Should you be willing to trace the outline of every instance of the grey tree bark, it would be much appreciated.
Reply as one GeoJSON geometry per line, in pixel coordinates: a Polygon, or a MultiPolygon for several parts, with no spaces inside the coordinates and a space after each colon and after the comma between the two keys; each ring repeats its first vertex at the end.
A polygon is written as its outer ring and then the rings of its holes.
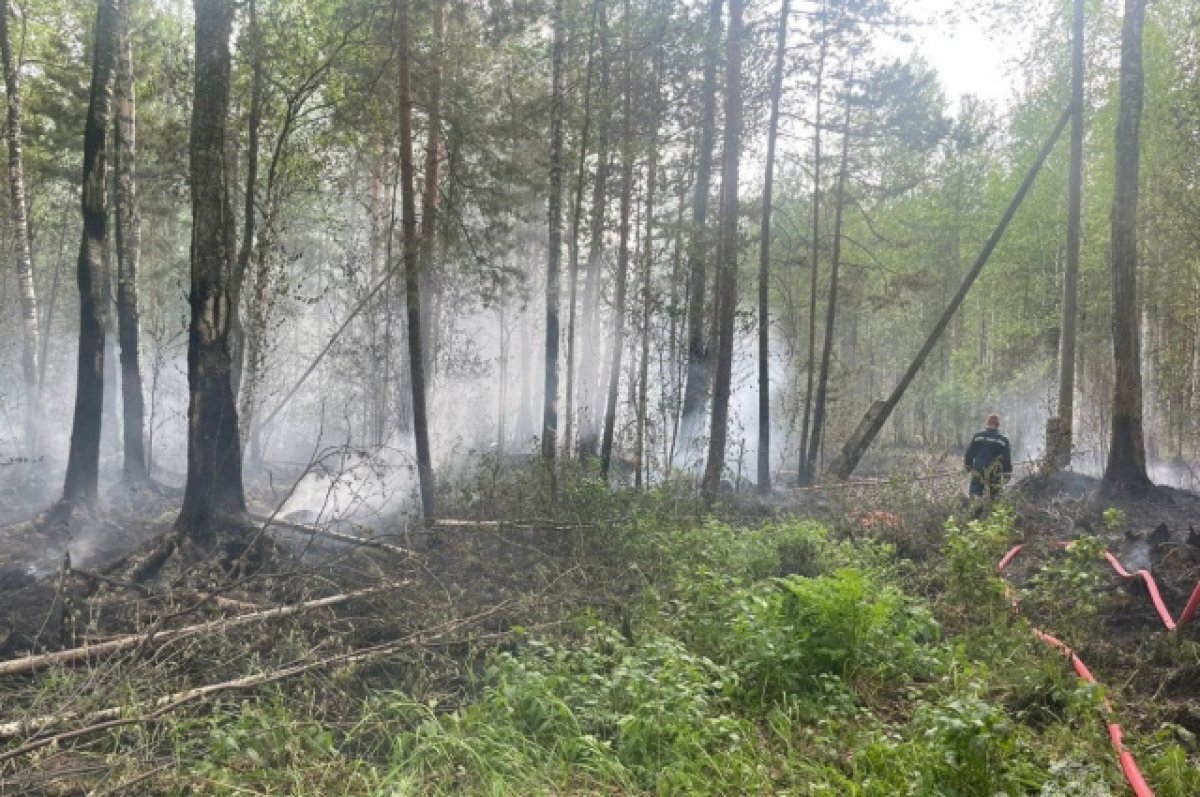
{"type": "Polygon", "coordinates": [[[555,464],[557,449],[559,358],[559,315],[561,258],[564,88],[563,80],[565,41],[563,0],[555,0],[553,46],[550,166],[548,216],[548,258],[545,302],[546,324],[545,333],[543,415],[541,448],[549,476],[552,497],[557,493],[555,464]]]}

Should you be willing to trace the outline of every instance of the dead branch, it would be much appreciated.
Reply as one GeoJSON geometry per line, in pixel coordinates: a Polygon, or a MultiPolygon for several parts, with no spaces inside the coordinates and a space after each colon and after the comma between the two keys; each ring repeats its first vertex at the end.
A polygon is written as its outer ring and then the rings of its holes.
{"type": "Polygon", "coordinates": [[[398,586],[408,582],[397,582],[292,605],[279,607],[211,621],[175,629],[169,629],[118,637],[104,642],[0,662],[0,677],[28,672],[57,664],[74,663],[131,649],[155,640],[166,641],[228,629],[256,622],[284,617],[315,609],[332,606],[398,586]]]}
{"type": "Polygon", "coordinates": [[[276,517],[269,517],[251,515],[251,519],[265,526],[274,526],[303,533],[325,537],[352,544],[365,546],[398,554],[402,556],[415,558],[420,555],[406,548],[370,538],[347,534],[314,525],[305,524],[280,519],[276,517]]]}
{"type": "Polygon", "coordinates": [[[142,706],[112,707],[83,715],[73,712],[38,717],[0,724],[0,739],[41,731],[74,720],[81,720],[88,723],[82,727],[33,740],[0,755],[0,763],[50,745],[123,725],[157,722],[170,712],[190,702],[219,693],[244,690],[266,685],[315,670],[333,666],[353,664],[392,653],[407,647],[425,646],[442,640],[447,634],[477,622],[510,607],[514,601],[507,601],[469,617],[455,619],[429,629],[422,630],[402,638],[314,661],[307,662],[164,696],[142,706]],[[150,712],[125,718],[120,715],[139,709],[150,712]]]}

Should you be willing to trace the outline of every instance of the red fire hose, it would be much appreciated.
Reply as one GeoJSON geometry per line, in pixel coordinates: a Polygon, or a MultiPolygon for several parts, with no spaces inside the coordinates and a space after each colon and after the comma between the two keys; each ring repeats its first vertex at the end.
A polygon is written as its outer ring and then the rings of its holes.
{"type": "MultiPolygon", "coordinates": [[[[1194,590],[1178,622],[1173,620],[1150,573],[1144,569],[1130,574],[1111,553],[1105,552],[1106,558],[1120,576],[1127,578],[1141,577],[1146,584],[1155,607],[1169,631],[1173,631],[1191,619],[1200,604],[1200,583],[1194,590]]],[[[1136,797],[1154,797],[1154,793],[1146,782],[1132,754],[1124,745],[1122,728],[1112,718],[1114,713],[1110,703],[1105,697],[1104,706],[1109,719],[1107,727],[1112,744],[1117,753],[1122,770],[1136,797]]],[[[1088,667],[1065,643],[1050,634],[1035,628],[1034,633],[1037,638],[1049,646],[1061,652],[1068,658],[1079,677],[1089,684],[1097,684],[1096,680],[1088,667]]],[[[1017,545],[1008,551],[997,565],[1001,574],[1025,546],[1017,545]]]]}

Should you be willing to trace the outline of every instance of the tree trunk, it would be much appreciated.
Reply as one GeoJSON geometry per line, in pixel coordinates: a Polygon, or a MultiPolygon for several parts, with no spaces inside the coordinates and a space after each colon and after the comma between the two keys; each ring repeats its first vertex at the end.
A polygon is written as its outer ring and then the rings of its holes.
{"type": "MultiPolygon", "coordinates": [[[[256,242],[257,204],[257,192],[264,82],[264,76],[261,31],[258,21],[256,0],[247,0],[247,20],[252,62],[251,95],[247,125],[247,157],[243,212],[243,228],[232,285],[232,301],[239,312],[234,315],[232,334],[233,389],[235,398],[241,398],[242,378],[245,365],[246,332],[240,311],[243,292],[256,242]]],[[[249,432],[249,418],[243,416],[239,432],[244,447],[249,432]]]]}
{"type": "Polygon", "coordinates": [[[845,184],[847,178],[853,84],[853,67],[846,84],[846,103],[842,134],[843,138],[841,158],[836,191],[835,215],[832,244],[830,282],[820,371],[814,408],[811,436],[806,467],[806,472],[811,479],[815,477],[826,416],[826,403],[838,299],[842,225],[845,202],[845,184]]]}
{"type": "Polygon", "coordinates": [[[773,182],[778,124],[783,80],[790,7],[790,0],[782,0],[777,37],[777,45],[770,97],[770,109],[760,231],[760,259],[758,277],[759,323],[758,338],[758,415],[757,489],[760,494],[769,494],[771,490],[770,461],[770,417],[769,334],[770,326],[769,303],[769,287],[773,182]]]}
{"type": "Polygon", "coordinates": [[[25,445],[32,450],[37,446],[40,414],[38,310],[33,272],[31,236],[28,219],[28,204],[25,189],[22,148],[23,144],[20,75],[20,66],[14,58],[8,25],[9,3],[5,0],[0,8],[0,54],[2,58],[7,102],[6,132],[8,151],[9,180],[15,261],[23,330],[22,351],[22,371],[25,384],[25,445]]]}
{"type": "Polygon", "coordinates": [[[643,260],[643,279],[641,293],[641,349],[639,361],[636,428],[635,461],[635,486],[640,489],[643,485],[643,472],[647,472],[647,426],[648,380],[650,352],[650,327],[654,252],[653,243],[658,162],[658,128],[660,123],[661,79],[663,67],[662,30],[658,32],[659,42],[655,49],[650,106],[650,120],[647,173],[643,260]]]}
{"type": "Polygon", "coordinates": [[[1139,320],[1137,297],[1137,223],[1139,152],[1139,132],[1143,101],[1142,35],[1146,0],[1126,0],[1121,43],[1120,76],[1120,99],[1115,139],[1116,157],[1116,178],[1112,210],[1111,261],[1113,304],[1112,322],[1115,376],[1112,409],[1111,445],[1103,480],[1105,490],[1116,492],[1139,492],[1151,484],[1146,469],[1142,411],[1142,386],[1139,320]]]}
{"type": "Polygon", "coordinates": [[[742,0],[729,0],[729,26],[726,44],[726,77],[725,120],[720,217],[719,274],[717,298],[720,308],[715,377],[713,390],[712,421],[707,462],[703,480],[703,493],[711,500],[718,494],[724,467],[731,382],[738,254],[738,172],[741,134],[742,92],[741,74],[742,0]]]}
{"type": "Polygon", "coordinates": [[[439,332],[435,308],[441,300],[441,286],[436,270],[436,249],[438,229],[437,216],[440,185],[441,148],[441,97],[446,47],[445,30],[445,0],[433,0],[432,19],[435,50],[428,78],[428,110],[424,182],[422,196],[419,253],[419,267],[422,296],[422,333],[424,374],[431,385],[434,381],[437,364],[437,341],[439,332]]]}
{"type": "Polygon", "coordinates": [[[135,160],[136,113],[130,28],[130,6],[134,0],[119,0],[119,45],[115,91],[116,246],[118,265],[117,292],[117,308],[123,416],[124,477],[134,481],[144,480],[147,474],[144,441],[144,402],[139,350],[140,341],[137,279],[139,271],[141,225],[136,193],[135,160]]]}
{"type": "Polygon", "coordinates": [[[812,484],[813,475],[808,467],[810,425],[815,369],[816,320],[820,245],[821,120],[823,76],[828,44],[828,35],[825,23],[826,3],[822,0],[820,12],[821,23],[819,53],[816,67],[815,110],[813,155],[814,161],[813,176],[811,247],[811,271],[809,305],[808,344],[806,375],[806,387],[801,428],[800,457],[798,479],[800,485],[812,484]]]}
{"type": "Polygon", "coordinates": [[[396,0],[399,41],[399,119],[403,247],[405,270],[406,308],[414,435],[417,459],[422,515],[427,522],[435,515],[435,491],[429,443],[421,327],[421,298],[419,290],[419,269],[414,178],[412,129],[412,100],[410,80],[411,34],[409,19],[410,0],[396,0]]]}
{"type": "Polygon", "coordinates": [[[583,113],[571,226],[571,237],[569,247],[569,297],[565,401],[564,456],[570,457],[574,438],[576,374],[577,303],[580,232],[586,169],[586,159],[591,123],[591,91],[594,61],[594,43],[597,14],[602,0],[593,0],[588,39],[588,52],[583,93],[583,113]]]}
{"type": "Polygon", "coordinates": [[[624,346],[626,299],[630,253],[630,238],[634,160],[633,104],[632,100],[633,86],[632,25],[630,0],[624,0],[624,39],[625,83],[623,109],[622,166],[618,263],[613,301],[610,363],[601,452],[601,471],[605,479],[609,476],[615,430],[616,412],[619,395],[620,371],[624,346]]]}
{"type": "Polygon", "coordinates": [[[599,289],[603,260],[608,181],[610,167],[609,140],[611,107],[608,50],[608,29],[606,0],[597,0],[597,31],[600,66],[599,86],[600,100],[596,171],[594,178],[590,212],[589,247],[586,269],[583,308],[583,337],[592,344],[585,348],[579,367],[580,396],[579,421],[579,455],[581,460],[596,457],[599,439],[598,391],[599,357],[597,352],[599,289]]]}
{"type": "Polygon", "coordinates": [[[117,44],[115,0],[98,0],[92,81],[84,137],[82,196],[83,230],[77,268],[80,303],[80,321],[76,397],[70,451],[64,485],[63,504],[94,504],[98,496],[99,453],[103,407],[103,381],[108,293],[104,280],[104,251],[107,239],[108,211],[107,156],[117,44]]]}
{"type": "Polygon", "coordinates": [[[720,58],[721,13],[723,0],[709,0],[705,53],[701,93],[701,114],[697,162],[696,181],[694,186],[688,256],[689,292],[687,316],[688,362],[676,455],[683,451],[685,457],[692,453],[697,433],[702,427],[703,407],[711,377],[704,323],[706,288],[706,253],[710,244],[707,228],[707,219],[713,155],[716,133],[716,100],[717,70],[720,58]]]}
{"type": "Polygon", "coordinates": [[[1084,0],[1074,0],[1074,13],[1072,37],[1072,108],[1067,229],[1063,290],[1062,329],[1060,348],[1058,408],[1054,434],[1047,434],[1047,461],[1057,468],[1070,468],[1073,443],[1073,415],[1075,382],[1082,191],[1084,120],[1084,0]]]}
{"type": "Polygon", "coordinates": [[[195,0],[195,83],[191,127],[190,165],[193,223],[191,246],[190,321],[188,347],[188,376],[190,397],[188,417],[188,469],[183,504],[175,529],[195,541],[212,538],[221,524],[241,525],[246,521],[236,403],[232,389],[231,332],[236,311],[231,290],[236,253],[235,222],[227,191],[226,140],[230,85],[230,36],[233,18],[233,0],[195,0]]]}
{"type": "Polygon", "coordinates": [[[542,454],[549,476],[552,496],[557,495],[555,462],[557,447],[559,359],[559,319],[562,219],[563,125],[564,103],[563,75],[565,42],[563,0],[555,0],[554,11],[553,65],[551,119],[551,143],[548,220],[548,258],[546,288],[546,312],[542,446],[542,454]]]}

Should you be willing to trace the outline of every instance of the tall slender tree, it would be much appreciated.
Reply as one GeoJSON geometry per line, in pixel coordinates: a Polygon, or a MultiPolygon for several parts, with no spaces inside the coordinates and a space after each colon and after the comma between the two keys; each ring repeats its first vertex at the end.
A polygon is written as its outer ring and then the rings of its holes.
{"type": "Polygon", "coordinates": [[[563,134],[564,97],[563,75],[565,55],[564,0],[555,0],[553,26],[551,132],[548,221],[548,258],[546,288],[545,360],[542,441],[542,455],[548,467],[552,495],[556,493],[555,459],[557,450],[559,358],[559,322],[562,216],[563,134]]]}
{"type": "Polygon", "coordinates": [[[732,363],[738,253],[738,176],[742,122],[742,81],[741,42],[743,34],[743,0],[729,0],[729,23],[726,44],[724,147],[722,157],[722,185],[721,189],[718,288],[716,299],[719,305],[718,333],[708,457],[702,485],[704,494],[711,500],[718,494],[723,473],[728,429],[728,408],[731,391],[732,363]]]}
{"type": "Polygon", "coordinates": [[[1048,458],[1056,467],[1069,467],[1072,460],[1074,399],[1078,314],[1078,292],[1082,207],[1083,143],[1084,135],[1084,47],[1085,7],[1084,0],[1073,0],[1072,49],[1070,159],[1068,186],[1067,232],[1063,284],[1062,327],[1060,348],[1057,420],[1047,440],[1048,458]]]}
{"type": "Polygon", "coordinates": [[[6,135],[8,150],[8,171],[13,231],[14,256],[21,310],[23,333],[21,362],[25,386],[25,441],[27,446],[34,446],[38,437],[39,400],[39,337],[38,308],[33,272],[32,244],[28,216],[28,207],[24,176],[20,66],[16,61],[11,42],[8,22],[10,7],[8,0],[0,2],[0,46],[6,93],[6,135]]]}
{"type": "Polygon", "coordinates": [[[687,270],[689,283],[687,318],[688,362],[676,452],[688,456],[694,453],[695,437],[702,426],[703,406],[711,376],[704,322],[707,272],[706,255],[711,243],[707,231],[707,221],[713,156],[716,134],[716,105],[717,73],[720,57],[721,14],[724,0],[709,0],[704,62],[701,91],[701,112],[695,183],[694,182],[687,270]]]}
{"type": "Polygon", "coordinates": [[[836,189],[828,301],[819,376],[813,414],[812,431],[808,449],[805,469],[810,478],[815,477],[826,416],[826,406],[837,310],[841,259],[841,243],[845,201],[845,188],[848,172],[851,112],[853,99],[853,65],[845,85],[845,108],[842,132],[842,149],[836,189]]]}
{"type": "Polygon", "coordinates": [[[108,139],[111,131],[113,88],[117,50],[116,0],[98,0],[91,88],[84,133],[82,195],[83,229],[77,267],[80,307],[80,319],[75,407],[68,464],[64,484],[63,505],[94,504],[98,497],[99,452],[103,409],[104,352],[107,326],[109,288],[104,279],[104,252],[107,245],[108,221],[108,139]]]}
{"type": "Polygon", "coordinates": [[[429,442],[423,345],[422,340],[421,305],[414,177],[412,119],[410,0],[396,0],[399,79],[399,120],[403,255],[405,267],[406,308],[414,437],[417,457],[419,486],[422,514],[426,521],[432,520],[436,510],[436,497],[429,442]]]}
{"type": "Polygon", "coordinates": [[[440,279],[435,267],[439,225],[438,211],[441,186],[442,140],[442,88],[446,55],[445,0],[432,0],[432,22],[434,46],[427,83],[428,96],[425,159],[420,221],[419,264],[422,295],[424,364],[426,380],[432,384],[437,365],[439,327],[437,308],[442,300],[440,279]]]}
{"type": "Polygon", "coordinates": [[[777,44],[770,91],[770,107],[760,229],[760,256],[758,276],[758,399],[759,417],[758,421],[757,486],[760,494],[769,494],[771,490],[770,459],[770,333],[769,283],[771,248],[771,231],[776,143],[779,121],[790,14],[790,0],[782,0],[777,33],[777,44]]]}
{"type": "Polygon", "coordinates": [[[118,53],[115,86],[115,172],[116,252],[118,264],[117,289],[117,316],[122,398],[124,473],[128,480],[139,481],[146,477],[146,461],[144,445],[144,403],[139,351],[139,324],[138,279],[140,254],[141,224],[137,200],[135,161],[136,112],[130,19],[133,0],[118,0],[118,53]]]}
{"type": "Polygon", "coordinates": [[[624,75],[623,128],[621,146],[621,186],[618,260],[612,312],[612,322],[610,361],[601,450],[601,471],[605,478],[609,474],[614,440],[621,367],[624,350],[626,299],[630,256],[632,204],[634,173],[635,149],[633,115],[633,76],[632,13],[630,0],[624,0],[624,75]]]}
{"type": "Polygon", "coordinates": [[[175,526],[182,536],[195,541],[210,541],[223,526],[238,527],[246,521],[237,410],[232,387],[231,335],[236,308],[231,290],[236,254],[235,220],[229,199],[226,154],[231,64],[230,41],[234,13],[233,0],[195,0],[195,74],[190,139],[190,169],[193,225],[191,243],[190,323],[188,341],[188,468],[183,505],[175,526]]]}
{"type": "Polygon", "coordinates": [[[1137,298],[1137,232],[1140,148],[1140,129],[1144,90],[1142,43],[1146,0],[1125,0],[1119,73],[1120,96],[1115,140],[1116,176],[1112,209],[1111,256],[1114,376],[1110,449],[1103,480],[1104,489],[1115,492],[1139,492],[1152,484],[1147,474],[1143,426],[1142,383],[1140,344],[1140,317],[1137,298]]]}

